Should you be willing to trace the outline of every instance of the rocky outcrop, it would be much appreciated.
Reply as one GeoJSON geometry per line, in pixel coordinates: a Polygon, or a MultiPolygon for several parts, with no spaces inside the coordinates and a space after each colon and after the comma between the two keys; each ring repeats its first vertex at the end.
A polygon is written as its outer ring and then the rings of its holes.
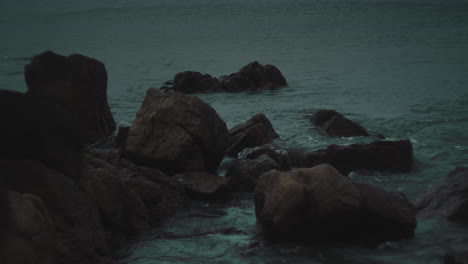
{"type": "Polygon", "coordinates": [[[241,160],[236,160],[232,162],[225,176],[229,182],[229,188],[235,190],[239,190],[248,192],[252,192],[255,187],[257,179],[264,173],[274,169],[280,170],[279,166],[276,162],[266,155],[263,155],[254,160],[249,159],[241,160]]]}
{"type": "Polygon", "coordinates": [[[8,203],[9,213],[4,215],[5,211],[2,211],[2,218],[5,218],[7,226],[1,228],[8,227],[7,233],[0,238],[0,262],[3,264],[16,264],[21,263],[48,264],[53,263],[56,240],[55,227],[42,200],[37,196],[29,194],[24,194],[10,191],[5,193],[8,203]]]}
{"type": "Polygon", "coordinates": [[[290,240],[308,242],[319,242],[344,241],[360,243],[376,243],[388,240],[395,240],[413,236],[416,225],[415,211],[412,205],[402,194],[388,193],[372,186],[361,184],[356,184],[341,174],[330,165],[323,164],[313,168],[299,169],[288,172],[270,171],[264,174],[258,179],[255,191],[255,209],[257,220],[265,236],[275,240],[285,241],[290,240]]]}
{"type": "Polygon", "coordinates": [[[246,148],[242,150],[242,151],[238,153],[238,158],[242,160],[246,159],[253,160],[257,159],[261,156],[267,156],[276,162],[281,170],[289,170],[292,164],[290,156],[288,150],[284,149],[272,144],[265,144],[260,146],[250,148],[246,148]]]}
{"type": "Polygon", "coordinates": [[[193,199],[222,199],[226,198],[228,194],[227,183],[227,178],[219,176],[204,172],[193,172],[189,173],[178,174],[173,177],[185,188],[188,195],[193,199]]]}
{"type": "Polygon", "coordinates": [[[399,141],[377,141],[367,144],[354,144],[346,146],[331,145],[324,149],[319,150],[306,154],[303,160],[303,167],[312,167],[323,163],[327,163],[333,166],[345,175],[352,171],[361,170],[400,172],[406,172],[411,170],[413,162],[413,150],[410,140],[401,140],[399,141]]]}
{"type": "Polygon", "coordinates": [[[310,118],[310,122],[314,125],[319,127],[323,133],[329,136],[336,137],[344,137],[365,136],[369,136],[369,135],[365,128],[354,122],[350,120],[340,113],[339,113],[334,110],[330,110],[320,109],[310,118]]]}
{"type": "Polygon", "coordinates": [[[34,160],[39,161],[45,164],[49,167],[61,172],[70,177],[74,178],[78,178],[83,169],[83,145],[82,140],[79,134],[76,119],[72,118],[68,112],[56,106],[46,104],[37,100],[33,97],[12,91],[0,90],[0,119],[4,128],[0,130],[0,159],[7,160],[11,159],[18,160],[34,160]]]}
{"type": "Polygon", "coordinates": [[[464,167],[457,167],[454,171],[450,172],[443,183],[437,188],[422,196],[416,204],[419,216],[424,217],[438,217],[445,218],[450,220],[464,223],[468,223],[468,168],[464,167]]]}
{"type": "Polygon", "coordinates": [[[48,51],[34,57],[31,63],[25,66],[25,77],[29,94],[45,102],[55,104],[66,110],[75,116],[79,123],[80,132],[84,140],[89,143],[102,139],[110,135],[117,128],[107,101],[107,73],[104,64],[97,60],[77,54],[66,57],[48,51]]]}
{"type": "Polygon", "coordinates": [[[282,74],[279,69],[272,65],[262,65],[255,61],[254,61],[241,68],[237,73],[233,73],[229,75],[222,78],[221,83],[222,89],[229,92],[236,92],[250,90],[248,91],[257,90],[269,90],[274,89],[287,84],[286,80],[282,74]]]}
{"type": "Polygon", "coordinates": [[[445,255],[444,257],[443,264],[467,264],[468,262],[468,251],[464,250],[466,251],[456,250],[450,249],[445,255]]]}
{"type": "Polygon", "coordinates": [[[204,171],[215,173],[224,155],[228,142],[228,135],[226,125],[213,108],[197,98],[177,93],[164,93],[150,87],[147,92],[143,103],[137,114],[137,118],[131,126],[129,131],[124,150],[126,156],[138,164],[159,169],[170,174],[185,172],[204,171]]]}
{"type": "Polygon", "coordinates": [[[241,124],[237,125],[229,130],[229,146],[226,152],[227,155],[234,157],[236,157],[239,152],[244,149],[253,147],[265,144],[270,143],[279,136],[274,129],[267,117],[263,114],[257,114],[247,121],[241,124]]]}
{"type": "Polygon", "coordinates": [[[221,90],[221,85],[218,79],[213,77],[208,74],[203,74],[199,72],[189,71],[186,71],[176,74],[173,80],[173,86],[164,88],[167,90],[171,90],[177,92],[189,94],[192,93],[202,93],[217,92],[221,90]]]}

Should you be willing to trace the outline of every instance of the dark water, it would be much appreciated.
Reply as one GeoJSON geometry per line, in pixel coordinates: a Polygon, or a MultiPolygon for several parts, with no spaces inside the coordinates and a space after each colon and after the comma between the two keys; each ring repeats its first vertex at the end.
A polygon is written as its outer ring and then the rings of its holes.
{"type": "MultiPolygon", "coordinates": [[[[362,124],[372,132],[386,135],[393,139],[409,138],[414,145],[416,163],[413,172],[402,174],[352,174],[352,179],[368,182],[386,189],[402,191],[413,200],[428,189],[435,186],[456,166],[468,166],[468,1],[382,0],[323,1],[287,0],[211,0],[63,1],[56,0],[34,1],[14,1],[0,0],[0,88],[24,91],[23,67],[30,57],[45,50],[51,50],[62,54],[81,53],[104,61],[109,74],[109,99],[116,120],[125,125],[132,121],[148,86],[160,86],[178,72],[185,70],[199,71],[217,76],[233,72],[253,60],[276,65],[288,80],[289,86],[279,90],[254,93],[199,95],[202,99],[211,104],[230,127],[261,111],[266,114],[281,137],[277,144],[312,150],[334,143],[345,144],[366,141],[362,138],[332,139],[323,137],[312,128],[306,117],[319,108],[336,109],[362,124]]],[[[137,264],[148,263],[400,263],[440,263],[440,258],[448,247],[468,247],[467,229],[450,223],[419,219],[415,239],[384,244],[376,249],[342,245],[320,248],[306,248],[293,245],[249,247],[254,239],[255,218],[251,199],[247,196],[226,208],[213,204],[197,204],[192,211],[176,216],[123,252],[124,258],[119,263],[137,264]],[[243,232],[239,234],[220,234],[196,235],[226,227],[234,227],[243,232]],[[210,213],[214,207],[217,213],[209,217],[200,217],[197,212],[210,213]]]]}

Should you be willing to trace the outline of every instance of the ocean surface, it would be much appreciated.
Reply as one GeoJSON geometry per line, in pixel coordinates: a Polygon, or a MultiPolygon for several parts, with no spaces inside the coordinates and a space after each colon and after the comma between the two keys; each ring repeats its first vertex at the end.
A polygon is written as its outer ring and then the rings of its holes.
{"type": "MultiPolygon", "coordinates": [[[[22,68],[33,56],[47,50],[65,55],[79,53],[104,61],[108,72],[108,97],[116,121],[123,125],[132,122],[148,87],[159,87],[177,73],[186,70],[198,71],[216,76],[232,73],[251,61],[275,65],[284,73],[289,85],[278,90],[253,93],[225,93],[196,95],[212,105],[230,128],[257,113],[265,113],[281,137],[276,144],[308,150],[319,149],[332,143],[347,144],[367,141],[362,138],[332,139],[322,136],[309,123],[307,117],[320,108],[336,109],[375,133],[387,135],[390,139],[410,139],[413,144],[416,161],[412,172],[401,174],[371,173],[351,173],[353,180],[371,183],[387,190],[404,192],[412,201],[441,182],[447,173],[457,166],[468,166],[468,1],[396,0],[172,0],[84,0],[80,1],[62,0],[0,0],[0,89],[26,91],[22,68]]],[[[468,248],[468,229],[449,222],[420,218],[415,237],[407,240],[385,243],[375,249],[349,245],[313,247],[290,244],[252,246],[255,239],[255,218],[252,197],[246,194],[238,197],[227,206],[213,203],[194,203],[192,209],[174,216],[161,226],[136,239],[133,245],[122,250],[118,264],[188,263],[439,263],[447,248],[468,248]],[[239,234],[205,234],[228,226],[241,230],[239,234]]]]}

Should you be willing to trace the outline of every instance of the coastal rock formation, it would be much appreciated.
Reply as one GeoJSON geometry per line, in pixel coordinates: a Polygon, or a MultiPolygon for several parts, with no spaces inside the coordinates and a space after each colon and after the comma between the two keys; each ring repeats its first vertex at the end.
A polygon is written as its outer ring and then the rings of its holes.
{"type": "Polygon", "coordinates": [[[199,72],[187,71],[176,74],[173,80],[173,86],[168,89],[176,92],[187,93],[185,94],[194,93],[200,93],[217,92],[221,89],[221,85],[218,79],[213,77],[208,74],[203,74],[199,72]]]}
{"type": "Polygon", "coordinates": [[[110,135],[117,128],[107,101],[107,73],[104,64],[97,60],[77,54],[66,57],[48,51],[34,57],[31,63],[25,66],[25,77],[29,94],[45,102],[55,104],[67,110],[79,120],[80,128],[80,132],[85,142],[90,143],[100,140],[110,135]]]}
{"type": "Polygon", "coordinates": [[[279,136],[274,129],[267,117],[263,114],[257,114],[247,121],[241,124],[235,126],[229,130],[229,146],[226,152],[227,155],[234,157],[236,157],[239,152],[244,149],[270,143],[279,136]]]}
{"type": "Polygon", "coordinates": [[[185,172],[204,171],[215,173],[224,155],[228,142],[228,135],[226,125],[213,108],[196,97],[175,93],[164,93],[150,87],[147,92],[143,103],[134,122],[130,128],[124,151],[125,155],[138,164],[159,169],[170,174],[185,172]]]}
{"type": "Polygon", "coordinates": [[[383,171],[388,171],[407,172],[412,168],[413,160],[413,150],[410,140],[400,140],[398,141],[377,141],[367,144],[354,144],[346,146],[331,145],[324,149],[319,150],[306,154],[303,160],[303,167],[312,167],[319,164],[327,163],[333,166],[345,175],[352,171],[360,170],[383,171]]]}
{"type": "Polygon", "coordinates": [[[263,234],[270,239],[285,241],[291,240],[309,242],[344,241],[360,243],[377,243],[389,240],[395,240],[413,236],[416,225],[415,211],[412,205],[402,194],[390,193],[368,185],[354,183],[340,173],[330,165],[324,164],[312,168],[299,169],[288,172],[270,171],[262,175],[258,180],[255,190],[255,208],[257,220],[262,229],[263,234]]]}
{"type": "Polygon", "coordinates": [[[0,90],[0,119],[4,128],[0,130],[0,159],[5,160],[13,159],[18,160],[34,160],[39,161],[45,164],[49,167],[61,172],[70,177],[75,178],[79,177],[83,169],[83,154],[82,156],[83,145],[82,140],[78,132],[78,128],[76,120],[70,116],[68,112],[57,106],[46,104],[37,100],[33,97],[13,91],[0,90]]]}
{"type": "Polygon", "coordinates": [[[24,194],[11,191],[4,193],[7,203],[9,212],[2,211],[1,217],[7,222],[2,228],[7,228],[6,232],[0,238],[0,260],[2,264],[34,263],[41,264],[48,264],[53,263],[53,257],[55,246],[55,227],[42,200],[37,196],[29,194],[24,194]]]}
{"type": "Polygon", "coordinates": [[[267,90],[274,89],[280,86],[287,85],[286,80],[282,74],[279,69],[272,65],[262,65],[255,61],[248,64],[242,68],[236,73],[231,74],[222,78],[221,85],[223,90],[230,92],[236,92],[250,90],[267,90]]]}
{"type": "Polygon", "coordinates": [[[334,110],[329,110],[321,109],[316,112],[310,119],[310,121],[313,125],[317,126],[326,134],[333,137],[344,137],[365,136],[369,136],[368,132],[363,127],[356,123],[350,120],[340,113],[339,113],[334,110]]]}
{"type": "Polygon", "coordinates": [[[454,171],[450,172],[443,183],[437,188],[424,195],[416,204],[419,216],[426,217],[442,217],[450,220],[464,223],[468,223],[468,167],[457,167],[454,171]]]}
{"type": "Polygon", "coordinates": [[[229,182],[229,187],[236,190],[240,190],[250,192],[254,190],[256,183],[257,179],[264,173],[274,169],[280,170],[279,166],[276,162],[266,155],[262,155],[255,160],[248,159],[242,160],[236,160],[232,162],[225,176],[229,182]]]}
{"type": "Polygon", "coordinates": [[[227,190],[227,178],[219,176],[204,172],[192,172],[190,173],[177,174],[173,176],[185,189],[190,198],[197,199],[219,199],[226,198],[228,193],[227,190]]]}
{"type": "Polygon", "coordinates": [[[244,159],[254,160],[261,156],[267,156],[276,162],[281,170],[289,170],[291,166],[291,160],[289,155],[289,151],[272,144],[265,144],[260,146],[249,148],[245,148],[238,153],[238,158],[243,160],[244,159]]]}

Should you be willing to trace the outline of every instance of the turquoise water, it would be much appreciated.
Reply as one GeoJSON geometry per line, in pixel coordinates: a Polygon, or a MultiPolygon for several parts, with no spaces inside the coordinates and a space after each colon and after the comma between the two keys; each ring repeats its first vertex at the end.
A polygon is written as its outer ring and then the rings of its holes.
{"type": "MultiPolygon", "coordinates": [[[[109,77],[109,99],[115,119],[123,125],[133,120],[148,87],[161,85],[180,71],[193,70],[218,76],[233,72],[253,60],[276,65],[284,74],[290,85],[279,90],[253,93],[198,95],[213,106],[230,127],[260,112],[265,113],[281,137],[277,144],[309,150],[317,149],[332,143],[347,144],[366,141],[362,138],[332,139],[321,136],[309,123],[306,117],[319,108],[336,109],[375,133],[383,134],[393,139],[409,138],[414,145],[416,162],[413,172],[402,174],[351,174],[354,180],[368,182],[388,190],[403,191],[414,201],[421,193],[435,186],[456,166],[468,166],[468,1],[384,0],[319,1],[291,0],[207,0],[191,1],[173,0],[63,1],[55,0],[33,1],[0,1],[0,88],[25,91],[23,67],[33,55],[49,49],[61,54],[81,53],[99,59],[106,64],[109,77]]],[[[255,219],[251,197],[244,196],[227,206],[212,204],[195,204],[192,211],[181,213],[135,242],[134,246],[123,251],[122,264],[161,263],[302,263],[440,263],[440,258],[448,247],[468,247],[467,229],[450,223],[419,219],[415,238],[370,249],[347,245],[307,248],[296,245],[264,245],[248,247],[255,239],[255,219]],[[203,233],[232,226],[239,231],[235,234],[207,234],[203,233]],[[211,213],[213,207],[217,213],[208,217],[202,217],[196,212],[211,213]]]]}

